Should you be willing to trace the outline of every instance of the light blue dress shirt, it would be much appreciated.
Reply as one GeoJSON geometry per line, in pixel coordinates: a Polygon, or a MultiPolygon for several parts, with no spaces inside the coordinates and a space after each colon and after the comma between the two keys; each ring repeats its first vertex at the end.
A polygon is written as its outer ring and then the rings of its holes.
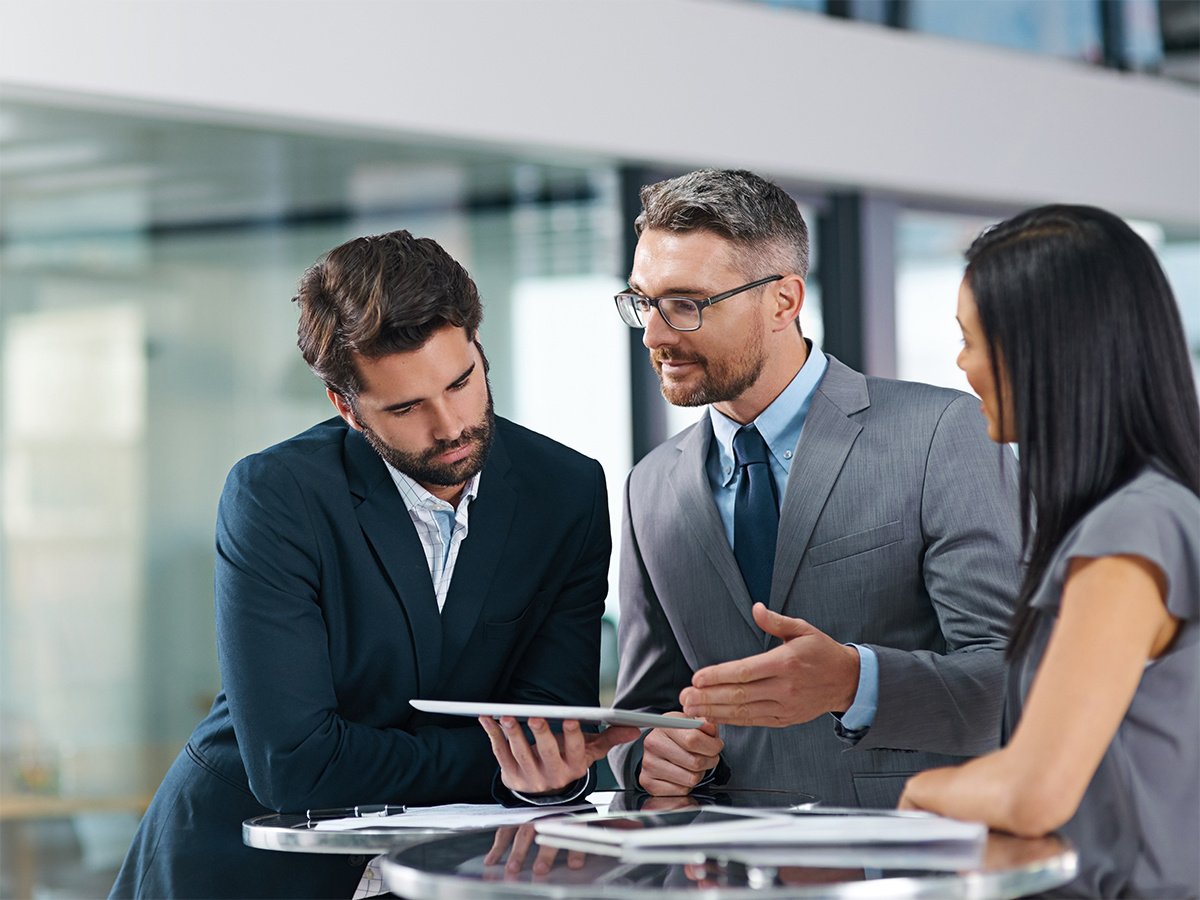
{"type": "MultiPolygon", "coordinates": [[[[818,347],[807,341],[810,352],[805,363],[785,389],[753,422],[767,445],[770,456],[769,460],[781,508],[784,499],[789,473],[813,394],[828,366],[827,358],[818,347]]],[[[714,500],[730,546],[734,540],[734,515],[737,481],[733,439],[741,425],[710,406],[709,413],[715,437],[706,462],[708,477],[714,500]]],[[[868,647],[852,644],[859,652],[860,670],[858,686],[853,705],[840,717],[842,729],[851,737],[869,727],[874,720],[878,698],[878,663],[875,653],[868,647]]]]}

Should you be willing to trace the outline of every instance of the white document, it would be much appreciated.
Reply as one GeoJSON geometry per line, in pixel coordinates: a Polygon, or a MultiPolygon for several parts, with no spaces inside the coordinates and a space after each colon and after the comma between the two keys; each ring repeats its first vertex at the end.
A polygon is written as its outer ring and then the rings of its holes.
{"type": "Polygon", "coordinates": [[[611,708],[551,705],[545,704],[524,704],[413,699],[409,703],[419,710],[433,713],[474,717],[483,716],[495,717],[510,716],[520,719],[539,717],[548,719],[599,722],[615,725],[630,725],[642,728],[678,728],[693,729],[701,727],[705,722],[697,719],[669,716],[611,708]]]}
{"type": "Polygon", "coordinates": [[[594,809],[590,804],[511,808],[496,804],[448,804],[430,807],[410,807],[402,815],[354,817],[317,821],[312,830],[331,831],[343,831],[373,828],[406,828],[460,830],[521,824],[539,818],[568,812],[594,809]]]}

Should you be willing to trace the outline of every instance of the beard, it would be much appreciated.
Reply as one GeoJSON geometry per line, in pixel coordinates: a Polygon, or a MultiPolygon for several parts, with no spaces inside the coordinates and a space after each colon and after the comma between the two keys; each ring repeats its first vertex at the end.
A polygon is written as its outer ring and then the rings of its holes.
{"type": "Polygon", "coordinates": [[[460,485],[481,471],[486,462],[493,441],[495,420],[490,383],[487,390],[487,405],[480,423],[465,430],[454,441],[439,441],[424,451],[412,452],[402,450],[387,443],[360,420],[361,432],[371,447],[390,465],[419,484],[445,486],[460,485]],[[449,464],[436,462],[438,456],[462,447],[473,442],[476,447],[468,457],[449,464]]]}
{"type": "Polygon", "coordinates": [[[762,325],[753,330],[746,345],[738,355],[721,360],[713,360],[701,354],[668,347],[650,351],[650,361],[660,380],[661,394],[674,406],[691,407],[735,400],[756,383],[767,363],[762,325]],[[690,385],[672,383],[663,378],[662,365],[665,360],[697,363],[701,370],[699,383],[690,385]]]}

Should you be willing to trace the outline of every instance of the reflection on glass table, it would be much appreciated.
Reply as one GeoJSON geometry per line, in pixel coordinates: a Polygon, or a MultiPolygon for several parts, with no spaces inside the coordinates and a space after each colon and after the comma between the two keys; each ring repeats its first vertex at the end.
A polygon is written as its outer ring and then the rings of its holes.
{"type": "MultiPolygon", "coordinates": [[[[1076,855],[1067,843],[1056,837],[1028,840],[992,832],[981,841],[921,844],[903,846],[836,844],[795,847],[752,845],[605,848],[559,847],[539,840],[535,822],[520,826],[485,830],[443,837],[390,853],[382,865],[385,883],[392,892],[412,899],[538,896],[563,898],[697,896],[710,898],[935,896],[944,897],[1019,897],[1070,882],[1076,871],[1076,855]]],[[[694,806],[663,815],[678,820],[705,816],[704,807],[694,806]]],[[[617,826],[638,828],[647,814],[616,814],[617,826]]]]}
{"type": "Polygon", "coordinates": [[[797,791],[742,789],[724,790],[720,788],[705,787],[694,790],[691,794],[675,796],[653,796],[638,790],[612,792],[608,794],[593,794],[588,798],[599,807],[611,813],[646,811],[664,812],[708,806],[718,806],[761,809],[800,810],[812,808],[818,804],[819,798],[811,794],[797,791]]]}

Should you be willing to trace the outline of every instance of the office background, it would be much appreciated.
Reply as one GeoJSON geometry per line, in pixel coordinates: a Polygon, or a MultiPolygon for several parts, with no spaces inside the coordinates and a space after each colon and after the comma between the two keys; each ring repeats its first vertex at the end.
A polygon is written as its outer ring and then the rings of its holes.
{"type": "Polygon", "coordinates": [[[0,6],[0,897],[83,898],[102,893],[160,776],[219,688],[212,625],[212,524],[219,488],[232,462],[333,413],[295,348],[293,293],[302,269],[345,238],[402,227],[438,239],[472,271],[482,291],[497,410],[602,460],[616,511],[624,474],[643,452],[699,415],[663,403],[636,335],[620,323],[609,299],[628,272],[638,185],[702,165],[754,168],[791,189],[814,228],[815,262],[802,327],[827,350],[871,373],[960,386],[954,306],[965,246],[983,226],[1028,205],[1058,200],[1097,203],[1128,217],[1157,250],[1177,292],[1200,371],[1200,4],[1186,0],[823,0],[772,3],[729,0],[362,0],[275,2],[271,0],[6,0],[0,6]]]}

